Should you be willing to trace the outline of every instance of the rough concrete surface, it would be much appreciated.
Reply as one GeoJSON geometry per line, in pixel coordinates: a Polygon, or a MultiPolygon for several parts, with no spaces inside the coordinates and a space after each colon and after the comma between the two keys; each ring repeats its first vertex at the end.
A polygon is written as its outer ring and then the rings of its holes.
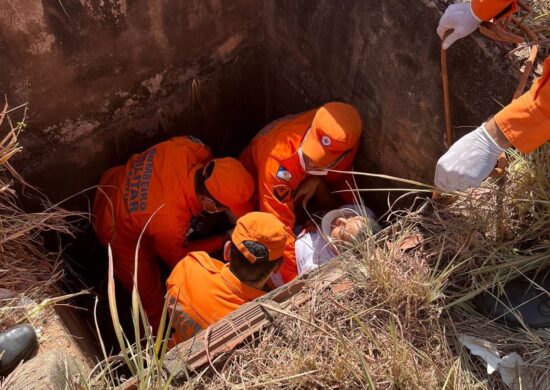
{"type": "Polygon", "coordinates": [[[87,324],[78,320],[76,310],[68,306],[59,306],[55,308],[48,307],[39,312],[39,316],[34,316],[32,323],[38,335],[38,347],[30,359],[21,363],[15,371],[5,378],[0,377],[0,389],[10,390],[45,389],[57,390],[68,389],[79,389],[75,385],[86,379],[100,356],[99,347],[93,333],[86,331],[87,324]]]}
{"type": "Polygon", "coordinates": [[[82,388],[77,386],[84,381],[87,374],[82,368],[71,356],[60,350],[56,349],[52,349],[42,354],[37,355],[30,360],[22,364],[6,378],[2,384],[2,388],[8,390],[54,390],[75,389],[82,388]]]}
{"type": "Polygon", "coordinates": [[[262,41],[260,13],[261,3],[254,0],[222,1],[218,0],[174,2],[165,0],[97,0],[63,1],[4,0],[0,12],[0,92],[5,93],[12,107],[29,102],[28,127],[19,140],[25,149],[15,164],[29,180],[40,187],[53,199],[60,199],[96,183],[101,172],[110,166],[123,161],[132,153],[142,150],[151,143],[174,135],[192,133],[212,145],[215,152],[222,154],[242,148],[253,133],[264,121],[262,77],[262,63],[256,55],[262,41]]]}
{"type": "MultiPolygon", "coordinates": [[[[440,64],[440,42],[435,30],[443,8],[438,1],[336,1],[326,0],[304,1],[283,0],[265,2],[266,39],[268,44],[268,116],[272,118],[311,107],[329,100],[343,100],[356,104],[364,120],[364,132],[361,149],[356,160],[356,169],[367,172],[380,173],[432,183],[436,160],[445,150],[443,139],[445,131],[440,64]]],[[[465,126],[476,126],[500,108],[494,100],[510,101],[515,85],[515,77],[510,77],[501,52],[490,42],[474,34],[474,39],[466,39],[453,46],[448,53],[452,114],[457,136],[464,134],[465,126]]],[[[395,186],[391,182],[368,179],[360,181],[361,186],[382,188],[395,186]]],[[[386,204],[384,194],[366,196],[379,206],[386,204]]]]}
{"type": "MultiPolygon", "coordinates": [[[[356,165],[358,169],[431,182],[435,163],[443,148],[444,121],[439,62],[439,41],[435,29],[445,2],[424,0],[405,1],[260,0],[191,0],[179,3],[162,0],[86,0],[64,1],[5,0],[0,10],[0,91],[5,92],[12,107],[29,102],[28,127],[19,140],[25,149],[16,162],[17,168],[56,201],[96,183],[102,171],[157,141],[179,134],[194,133],[210,144],[216,154],[237,154],[267,119],[309,108],[329,100],[345,100],[357,105],[364,119],[365,132],[356,165]]],[[[484,120],[510,99],[515,81],[495,44],[478,36],[458,42],[448,53],[453,121],[459,134],[484,120]]],[[[367,179],[362,185],[388,185],[367,179]]]]}

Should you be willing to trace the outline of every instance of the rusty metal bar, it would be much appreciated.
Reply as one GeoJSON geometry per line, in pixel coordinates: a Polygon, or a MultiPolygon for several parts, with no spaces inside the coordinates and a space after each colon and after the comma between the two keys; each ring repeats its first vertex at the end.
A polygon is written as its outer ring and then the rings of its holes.
{"type": "Polygon", "coordinates": [[[447,148],[450,148],[453,142],[453,136],[451,118],[451,114],[449,94],[449,86],[447,65],[447,61],[446,50],[441,47],[441,70],[442,78],[443,92],[445,115],[446,139],[446,144],[447,148]]]}
{"type": "Polygon", "coordinates": [[[524,64],[524,69],[517,88],[514,94],[513,99],[514,100],[520,97],[523,93],[538,53],[539,48],[537,35],[528,27],[521,23],[521,20],[516,17],[512,17],[512,22],[526,33],[529,37],[531,39],[530,52],[529,58],[527,60],[524,64]]]}

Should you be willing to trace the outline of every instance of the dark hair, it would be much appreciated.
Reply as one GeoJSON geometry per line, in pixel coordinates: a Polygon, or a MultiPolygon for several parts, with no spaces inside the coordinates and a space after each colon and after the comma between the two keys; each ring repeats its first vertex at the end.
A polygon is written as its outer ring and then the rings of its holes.
{"type": "MultiPolygon", "coordinates": [[[[256,261],[255,263],[251,263],[238,249],[233,242],[230,242],[229,259],[229,267],[232,273],[243,283],[255,283],[263,279],[267,276],[271,274],[274,269],[283,261],[282,256],[280,259],[269,261],[256,261]]],[[[247,245],[248,250],[258,257],[264,257],[264,252],[267,250],[261,244],[248,242],[247,245]]]]}

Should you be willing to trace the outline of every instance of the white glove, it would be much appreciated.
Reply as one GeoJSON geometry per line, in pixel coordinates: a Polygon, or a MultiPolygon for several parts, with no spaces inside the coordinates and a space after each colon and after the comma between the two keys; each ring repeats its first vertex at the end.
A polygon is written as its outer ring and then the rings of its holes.
{"type": "Polygon", "coordinates": [[[487,178],[494,168],[500,154],[506,150],[500,147],[487,132],[483,124],[475,130],[469,133],[457,141],[438,161],[435,174],[435,183],[437,187],[446,191],[453,191],[462,190],[472,187],[479,187],[484,179],[487,178]]]}
{"type": "Polygon", "coordinates": [[[481,21],[472,11],[470,2],[463,2],[450,5],[443,14],[438,24],[437,32],[441,39],[444,40],[442,45],[443,49],[447,49],[456,41],[461,38],[465,37],[470,34],[478,28],[481,22],[481,21]],[[452,32],[444,39],[446,32],[452,29],[452,32]]]}

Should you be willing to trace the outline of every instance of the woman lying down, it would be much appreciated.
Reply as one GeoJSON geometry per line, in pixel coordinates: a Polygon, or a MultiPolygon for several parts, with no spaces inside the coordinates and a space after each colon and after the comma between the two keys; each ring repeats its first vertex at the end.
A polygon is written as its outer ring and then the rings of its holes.
{"type": "Polygon", "coordinates": [[[350,247],[354,241],[361,238],[361,234],[375,234],[381,229],[376,221],[374,213],[368,208],[356,205],[345,205],[337,209],[327,212],[321,219],[320,225],[312,222],[303,227],[297,237],[295,244],[295,249],[296,261],[299,275],[319,267],[339,254],[350,247]]]}

